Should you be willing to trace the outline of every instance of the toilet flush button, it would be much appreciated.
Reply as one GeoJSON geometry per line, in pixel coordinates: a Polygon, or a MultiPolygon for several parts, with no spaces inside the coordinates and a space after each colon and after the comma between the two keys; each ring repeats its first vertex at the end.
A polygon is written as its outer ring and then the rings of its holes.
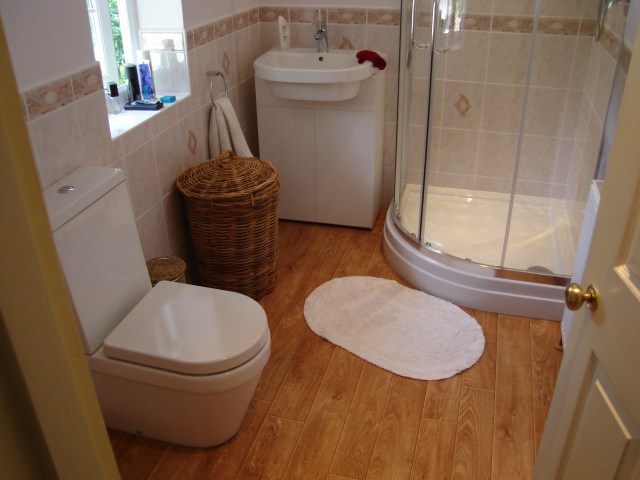
{"type": "Polygon", "coordinates": [[[58,188],[57,192],[61,194],[72,192],[76,189],[75,188],[73,185],[66,185],[59,188],[58,188]]]}

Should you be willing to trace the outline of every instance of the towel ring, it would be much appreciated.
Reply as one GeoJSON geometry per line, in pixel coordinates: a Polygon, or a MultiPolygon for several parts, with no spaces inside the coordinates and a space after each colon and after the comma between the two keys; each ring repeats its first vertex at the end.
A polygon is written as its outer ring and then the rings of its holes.
{"type": "Polygon", "coordinates": [[[226,79],[224,75],[221,71],[214,70],[212,71],[207,71],[207,75],[210,79],[210,92],[209,90],[211,102],[214,108],[217,108],[214,101],[218,98],[221,98],[222,95],[214,99],[213,94],[213,87],[214,81],[216,77],[221,77],[223,81],[224,89],[224,96],[228,97],[228,92],[227,88],[226,79]]]}

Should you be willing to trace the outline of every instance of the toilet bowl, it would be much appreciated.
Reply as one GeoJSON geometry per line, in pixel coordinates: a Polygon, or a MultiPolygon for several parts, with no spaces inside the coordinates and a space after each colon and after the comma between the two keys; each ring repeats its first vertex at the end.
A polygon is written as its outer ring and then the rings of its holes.
{"type": "Polygon", "coordinates": [[[266,314],[257,302],[243,294],[179,283],[160,281],[152,290],[137,232],[123,172],[117,169],[97,167],[81,167],[46,190],[44,194],[56,247],[77,315],[88,364],[106,424],[112,428],[186,446],[205,447],[219,444],[231,438],[239,429],[270,353],[270,337],[266,314]]]}

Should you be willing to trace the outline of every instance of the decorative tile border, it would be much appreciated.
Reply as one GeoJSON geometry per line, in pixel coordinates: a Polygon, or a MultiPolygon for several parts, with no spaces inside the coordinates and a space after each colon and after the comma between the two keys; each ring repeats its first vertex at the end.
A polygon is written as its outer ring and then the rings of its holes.
{"type": "Polygon", "coordinates": [[[193,49],[207,44],[232,33],[256,24],[261,21],[259,8],[253,8],[253,9],[216,20],[216,21],[186,31],[185,34],[187,41],[187,50],[193,50],[193,49]]]}
{"type": "Polygon", "coordinates": [[[27,120],[34,120],[46,114],[96,92],[103,91],[102,78],[99,64],[97,62],[92,66],[70,75],[28,91],[23,94],[25,108],[25,112],[27,120]]]}
{"type": "Polygon", "coordinates": [[[363,25],[367,23],[367,10],[363,8],[328,8],[328,24],[358,24],[363,25]]]}
{"type": "Polygon", "coordinates": [[[71,75],[71,79],[75,100],[89,95],[97,91],[103,90],[102,79],[102,74],[99,63],[97,63],[86,69],[71,75]]]}

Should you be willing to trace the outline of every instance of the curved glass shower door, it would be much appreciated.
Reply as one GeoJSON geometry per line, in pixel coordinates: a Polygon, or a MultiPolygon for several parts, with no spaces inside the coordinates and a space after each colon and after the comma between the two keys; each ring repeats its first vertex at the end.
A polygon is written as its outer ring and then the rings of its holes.
{"type": "MultiPolygon", "coordinates": [[[[395,216],[402,229],[428,248],[482,264],[500,265],[510,204],[490,194],[476,195],[476,177],[483,172],[484,165],[478,163],[481,144],[487,140],[481,135],[481,124],[485,98],[487,39],[474,29],[464,29],[464,3],[456,0],[418,0],[403,2],[403,16],[400,59],[403,64],[400,73],[397,168],[395,198],[395,216]]],[[[499,184],[502,190],[509,190],[511,182],[502,180],[499,184]]],[[[513,158],[511,164],[501,167],[513,176],[513,158]]]]}
{"type": "Polygon", "coordinates": [[[578,13],[572,0],[549,2],[525,0],[470,2],[468,11],[460,0],[402,0],[398,132],[394,210],[396,225],[428,249],[477,264],[495,267],[495,271],[513,270],[556,276],[570,276],[592,179],[594,175],[614,70],[630,55],[621,39],[627,4],[611,2],[599,13],[603,32],[599,40],[592,36],[596,2],[586,2],[578,13]]]}

